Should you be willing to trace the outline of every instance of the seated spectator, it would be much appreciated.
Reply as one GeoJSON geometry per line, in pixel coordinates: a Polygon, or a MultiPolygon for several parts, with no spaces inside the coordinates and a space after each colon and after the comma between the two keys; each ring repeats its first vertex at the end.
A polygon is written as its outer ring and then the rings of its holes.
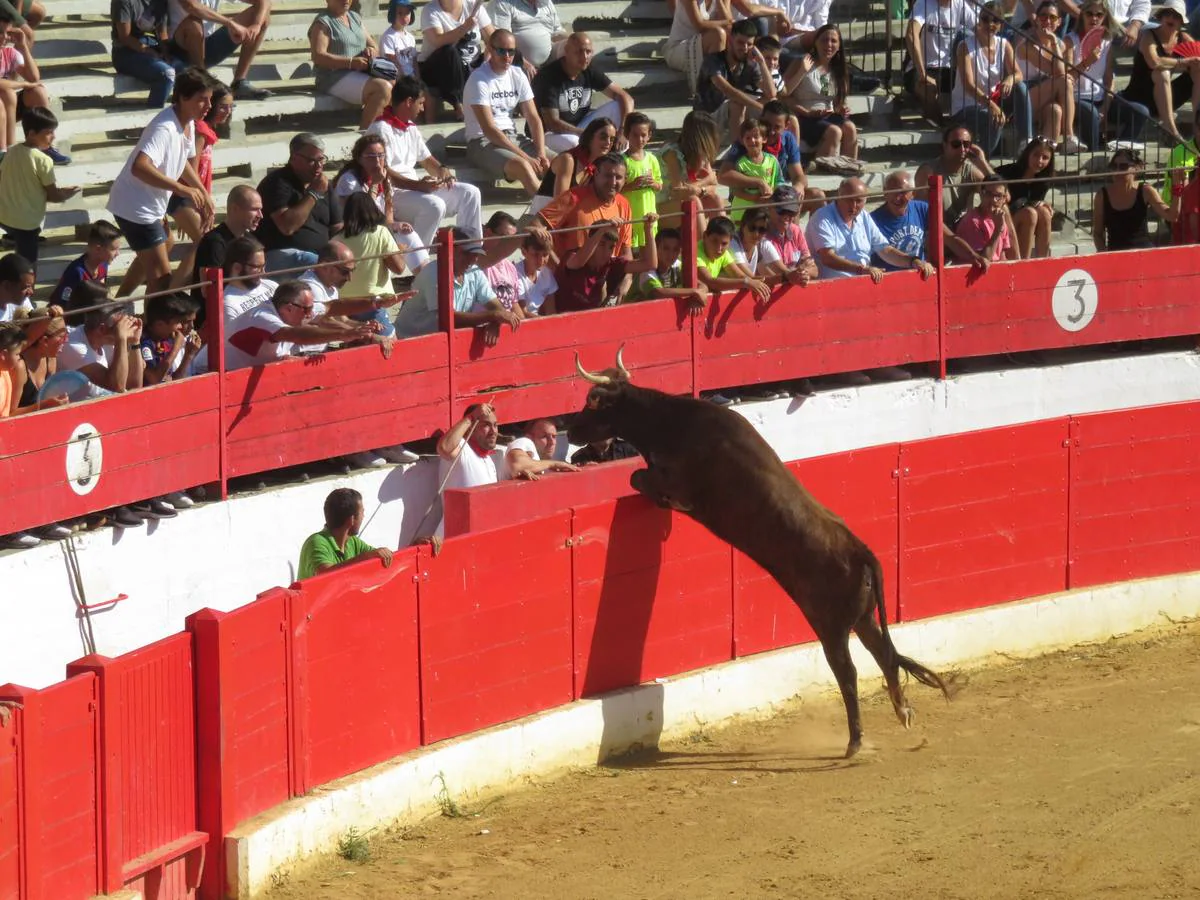
{"type": "MultiPolygon", "coordinates": [[[[536,105],[544,126],[546,148],[561,154],[579,145],[584,131],[591,123],[599,119],[606,119],[613,123],[621,123],[634,107],[634,102],[629,95],[592,64],[593,50],[591,38],[584,32],[575,32],[566,39],[562,58],[545,63],[531,80],[536,105]],[[597,106],[592,106],[597,92],[611,99],[597,106]]],[[[518,7],[524,0],[510,0],[513,8],[518,7]]]]}
{"type": "MultiPolygon", "coordinates": [[[[428,260],[428,252],[423,250],[403,252],[371,197],[361,192],[347,198],[341,240],[356,258],[357,264],[346,288],[352,296],[381,296],[394,294],[391,283],[392,275],[404,275],[406,259],[415,274],[428,260]]],[[[415,235],[410,231],[407,236],[416,245],[415,235]]],[[[390,334],[390,328],[385,328],[383,334],[390,334]]]]}
{"type": "Polygon", "coordinates": [[[1108,4],[1111,14],[1115,36],[1120,46],[1127,50],[1136,48],[1142,30],[1150,19],[1151,10],[1149,0],[1111,0],[1108,4]]]}
{"type": "MultiPolygon", "coordinates": [[[[224,270],[229,247],[240,238],[252,235],[263,220],[263,202],[257,191],[249,185],[241,184],[233,187],[227,196],[225,221],[205,234],[197,247],[195,263],[192,273],[192,284],[200,284],[204,279],[204,271],[209,268],[219,268],[224,270]]],[[[192,297],[198,304],[197,327],[202,327],[205,323],[207,308],[205,288],[192,288],[192,297]]]]}
{"type": "Polygon", "coordinates": [[[764,151],[765,127],[758,119],[752,118],[742,122],[736,153],[733,149],[726,159],[732,159],[732,167],[723,165],[718,180],[730,188],[731,215],[737,216],[753,205],[766,202],[773,192],[780,179],[778,158],[764,151]]]}
{"type": "Polygon", "coordinates": [[[533,79],[533,71],[546,64],[564,40],[569,37],[565,30],[552,0],[497,0],[492,5],[492,23],[497,28],[511,31],[516,39],[518,48],[524,60],[528,76],[533,79]]]}
{"type": "Polygon", "coordinates": [[[571,456],[570,461],[575,466],[583,466],[604,463],[639,456],[638,451],[629,443],[619,438],[608,438],[601,441],[591,443],[579,449],[571,456]]]}
{"type": "Polygon", "coordinates": [[[1176,189],[1180,196],[1181,207],[1177,222],[1177,230],[1173,236],[1176,244],[1200,244],[1200,160],[1190,172],[1190,180],[1183,182],[1184,172],[1179,172],[1177,176],[1176,189]]]}
{"type": "Polygon", "coordinates": [[[224,322],[227,334],[232,322],[243,314],[260,306],[271,299],[278,287],[278,282],[264,277],[265,265],[265,252],[262,244],[249,233],[232,242],[227,249],[223,270],[225,286],[223,301],[224,311],[224,322]]]}
{"type": "Polygon", "coordinates": [[[375,323],[359,323],[352,330],[336,323],[310,324],[314,308],[314,298],[310,285],[298,280],[281,282],[270,301],[245,311],[228,325],[226,331],[226,370],[231,371],[265,364],[292,356],[298,346],[323,345],[332,341],[369,340],[375,333],[375,323]]]}
{"type": "Polygon", "coordinates": [[[116,71],[134,78],[150,86],[147,105],[156,109],[165,105],[173,90],[176,74],[188,65],[185,61],[173,58],[169,53],[168,6],[163,0],[112,0],[111,7],[111,61],[116,71]]]}
{"type": "MultiPolygon", "coordinates": [[[[139,347],[142,335],[142,322],[134,316],[131,304],[115,304],[84,313],[82,323],[69,329],[65,342],[59,350],[57,366],[60,371],[81,371],[93,385],[107,392],[122,393],[142,387],[144,370],[139,347]]],[[[81,299],[78,291],[75,299],[81,299]]]]}
{"type": "Polygon", "coordinates": [[[698,200],[705,214],[717,214],[724,205],[719,192],[716,161],[723,139],[722,131],[712,117],[706,113],[694,110],[685,116],[677,141],[663,146],[660,152],[665,188],[657,203],[658,213],[663,217],[673,217],[679,213],[685,200],[694,198],[698,200]]]}
{"type": "Polygon", "coordinates": [[[552,300],[558,289],[558,283],[553,274],[558,261],[554,254],[554,243],[550,237],[550,233],[543,228],[529,228],[521,242],[521,258],[516,262],[517,276],[517,301],[526,316],[535,316],[541,313],[542,307],[552,300]]]}
{"type": "Polygon", "coordinates": [[[1174,112],[1191,101],[1194,118],[1200,115],[1200,57],[1180,58],[1174,55],[1177,44],[1188,39],[1183,27],[1188,21],[1183,0],[1164,0],[1152,9],[1152,16],[1158,23],[1156,27],[1141,29],[1131,75],[1128,84],[1119,96],[1131,103],[1154,109],[1161,124],[1174,143],[1184,142],[1174,112]]]}
{"type": "MultiPolygon", "coordinates": [[[[66,400],[65,394],[39,400],[39,396],[47,380],[57,372],[57,355],[67,339],[68,326],[63,317],[46,318],[43,332],[32,339],[29,325],[25,332],[25,342],[21,352],[25,378],[24,385],[19,397],[19,408],[46,408],[62,405],[66,400]]],[[[56,305],[52,304],[47,314],[55,311],[56,305]]]]}
{"type": "Polygon", "coordinates": [[[858,155],[858,135],[847,101],[850,79],[842,37],[837,25],[822,25],[815,33],[811,50],[804,56],[792,63],[785,74],[785,87],[782,100],[798,117],[801,142],[812,148],[814,156],[818,158],[839,155],[856,160],[858,155]]]}
{"type": "Polygon", "coordinates": [[[453,108],[456,118],[464,120],[463,92],[473,67],[484,54],[484,49],[495,31],[485,5],[471,0],[431,0],[422,7],[420,22],[422,40],[418,58],[419,78],[431,95],[425,108],[426,122],[435,122],[440,103],[449,103],[453,108]]]}
{"type": "Polygon", "coordinates": [[[819,277],[823,279],[843,278],[868,274],[877,285],[884,276],[883,270],[871,264],[872,253],[899,268],[919,270],[925,278],[931,277],[935,269],[917,255],[905,253],[892,246],[870,216],[864,214],[868,190],[860,178],[849,178],[842,181],[835,200],[812,215],[806,233],[807,243],[812,249],[817,262],[819,277]]]}
{"type": "MultiPolygon", "coordinates": [[[[908,256],[916,256],[925,261],[933,237],[929,231],[929,206],[926,201],[914,199],[914,186],[911,178],[906,171],[894,171],[885,178],[884,187],[885,194],[883,203],[870,213],[872,218],[891,246],[908,256]]],[[[946,253],[953,258],[970,262],[985,272],[989,262],[973,251],[969,245],[943,224],[943,242],[946,253]]],[[[873,253],[871,265],[889,271],[898,270],[896,266],[873,253]]]]}
{"type": "Polygon", "coordinates": [[[1075,135],[1075,99],[1074,84],[1068,71],[1065,44],[1056,34],[1062,20],[1059,4],[1053,0],[1043,0],[1038,5],[1033,27],[1016,50],[1016,59],[1027,89],[1033,118],[1040,126],[1042,135],[1057,142],[1063,153],[1077,153],[1082,147],[1075,135]]]}
{"type": "Polygon", "coordinates": [[[1073,30],[1066,36],[1065,51],[1069,68],[1073,75],[1078,133],[1084,145],[1090,150],[1101,149],[1104,127],[1107,122],[1115,127],[1118,141],[1138,142],[1150,117],[1149,110],[1140,104],[1132,103],[1113,91],[1115,63],[1114,41],[1111,35],[1118,31],[1105,0],[1087,0],[1082,5],[1073,30]],[[1103,29],[1104,36],[1086,56],[1082,55],[1083,37],[1096,28],[1103,29]]]}
{"type": "Polygon", "coordinates": [[[736,232],[735,224],[728,217],[718,216],[709,220],[704,233],[697,247],[697,274],[700,281],[711,292],[749,290],[759,302],[765,302],[770,297],[770,287],[737,261],[730,247],[736,232]]]}
{"type": "MultiPolygon", "coordinates": [[[[49,110],[51,102],[32,52],[31,40],[22,28],[14,28],[12,15],[0,9],[0,155],[17,145],[17,123],[23,111],[38,108],[49,110]]],[[[71,159],[48,145],[42,151],[57,165],[69,164],[71,159]]]]}
{"type": "Polygon", "coordinates": [[[110,189],[107,208],[114,216],[116,224],[136,256],[118,291],[119,296],[128,295],[143,282],[151,292],[165,289],[171,274],[167,246],[167,233],[163,224],[171,194],[182,194],[189,197],[205,222],[213,218],[212,200],[189,160],[195,157],[194,122],[205,114],[211,105],[213,83],[207,74],[197,69],[188,69],[177,76],[171,105],[157,114],[145,128],[110,189]]]}
{"type": "Polygon", "coordinates": [[[374,40],[367,31],[358,12],[352,9],[352,0],[326,0],[326,11],[315,18],[308,32],[308,36],[317,92],[330,95],[354,106],[361,106],[360,128],[364,129],[379,116],[387,104],[392,85],[391,79],[373,73],[372,63],[378,52],[374,40]]]}
{"type": "Polygon", "coordinates": [[[408,29],[415,19],[415,5],[409,0],[390,0],[388,8],[388,19],[390,26],[382,35],[379,42],[379,56],[390,61],[396,66],[398,75],[408,78],[420,78],[417,63],[417,51],[415,39],[408,29]]]}
{"type": "Polygon", "coordinates": [[[655,268],[641,273],[635,281],[625,301],[630,302],[655,299],[676,298],[686,301],[689,313],[697,314],[707,306],[708,290],[701,282],[694,288],[684,287],[681,261],[682,239],[679,229],[673,228],[658,229],[654,238],[657,252],[657,264],[655,268]]]}
{"type": "Polygon", "coordinates": [[[979,205],[965,215],[956,228],[956,234],[965,241],[972,250],[991,263],[1002,259],[1017,260],[1019,256],[1014,237],[1015,231],[1008,208],[1008,189],[998,175],[991,175],[986,177],[980,191],[979,205]]]}
{"type": "Polygon", "coordinates": [[[324,504],[325,528],[309,536],[302,545],[296,577],[302,580],[323,572],[333,571],[359,561],[371,558],[378,558],[386,569],[393,560],[393,552],[386,548],[375,548],[365,542],[358,536],[365,517],[361,494],[356,489],[340,488],[329,493],[324,504]]]}
{"type": "Polygon", "coordinates": [[[935,122],[941,122],[943,117],[943,101],[951,92],[954,81],[955,65],[955,44],[961,37],[974,31],[977,18],[975,5],[967,0],[916,0],[912,5],[905,33],[905,39],[908,53],[903,77],[906,90],[918,100],[926,117],[935,122]]]}
{"type": "Polygon", "coordinates": [[[731,11],[726,0],[679,0],[674,4],[672,25],[663,49],[663,56],[668,67],[687,75],[689,94],[694,94],[703,58],[709,54],[722,52],[725,48],[729,29],[733,24],[731,11]]]}
{"type": "Polygon", "coordinates": [[[284,167],[272,170],[259,184],[257,190],[262,199],[264,216],[255,234],[267,249],[267,267],[272,271],[310,266],[316,262],[319,249],[326,244],[341,224],[336,203],[327,194],[329,184],[322,167],[327,163],[323,140],[314,134],[305,132],[293,137],[289,145],[289,161],[284,167]]]}
{"type": "MultiPolygon", "coordinates": [[[[790,115],[783,101],[776,99],[765,102],[760,120],[764,131],[763,150],[775,158],[778,165],[778,174],[776,184],[790,184],[804,201],[803,206],[808,209],[818,209],[825,201],[825,194],[820,188],[809,188],[803,166],[798,138],[788,127],[790,115]]],[[[739,158],[745,154],[745,148],[738,142],[733,144],[721,163],[717,179],[731,188],[738,186],[749,187],[752,179],[740,172],[738,168],[739,158]]]]}
{"type": "Polygon", "coordinates": [[[10,253],[0,258],[0,322],[10,322],[28,315],[34,308],[32,300],[36,282],[33,265],[18,253],[10,253]]]}
{"type": "Polygon", "coordinates": [[[1148,227],[1150,209],[1171,224],[1177,220],[1181,206],[1180,192],[1176,192],[1168,206],[1153,186],[1140,180],[1139,176],[1145,165],[1139,154],[1132,149],[1122,148],[1114,153],[1109,163],[1110,183],[1101,187],[1094,197],[1092,228],[1093,242],[1098,252],[1138,249],[1147,249],[1153,246],[1148,227]]]}
{"type": "MultiPolygon", "coordinates": [[[[317,265],[302,274],[299,279],[308,285],[314,297],[313,320],[322,325],[330,321],[353,317],[361,321],[369,321],[376,318],[375,313],[393,306],[413,295],[413,291],[397,294],[390,291],[383,294],[341,296],[341,291],[348,286],[358,263],[354,254],[342,241],[332,241],[321,249],[317,265]]],[[[371,340],[382,345],[384,341],[378,334],[371,340]]]]}
{"type": "Polygon", "coordinates": [[[748,112],[755,114],[761,112],[764,100],[775,99],[775,88],[764,60],[753,45],[757,31],[754,21],[744,20],[734,25],[726,46],[722,51],[705,56],[699,72],[694,108],[711,114],[720,130],[735,141],[741,133],[741,126],[748,112]]]}
{"type": "MultiPolygon", "coordinates": [[[[640,220],[648,213],[657,213],[657,196],[664,186],[660,163],[657,156],[646,149],[653,135],[653,121],[643,113],[633,112],[626,116],[623,127],[626,144],[625,159],[627,175],[622,191],[630,206],[631,218],[640,220]]],[[[633,238],[633,247],[635,254],[641,249],[641,235],[635,231],[633,238]]]]}
{"type": "MultiPolygon", "coordinates": [[[[452,233],[454,241],[453,268],[454,276],[453,299],[453,328],[485,327],[485,342],[493,346],[498,338],[499,326],[506,324],[515,332],[520,322],[520,317],[499,302],[477,262],[486,252],[476,240],[461,229],[455,228],[452,233]]],[[[414,296],[403,304],[395,319],[396,336],[403,338],[435,333],[439,329],[437,264],[425,266],[413,281],[414,296]]]]}
{"type": "Polygon", "coordinates": [[[40,107],[26,108],[21,118],[25,139],[23,143],[12,146],[0,161],[0,226],[14,243],[18,253],[36,265],[39,251],[39,243],[47,202],[62,203],[78,193],[79,187],[57,187],[54,173],[55,163],[48,153],[52,148],[58,121],[50,110],[40,107]]]}
{"type": "Polygon", "coordinates": [[[392,90],[390,107],[368,128],[367,133],[380,135],[385,143],[388,174],[393,186],[393,218],[399,221],[410,222],[424,246],[432,245],[438,227],[446,216],[454,216],[456,224],[478,238],[481,226],[481,199],[479,189],[473,185],[457,181],[453,171],[440,163],[433,157],[415,124],[425,103],[421,85],[416,79],[400,76],[392,90]],[[418,178],[418,165],[424,171],[418,178]]]}
{"type": "Polygon", "coordinates": [[[1046,138],[1038,136],[1033,138],[1013,163],[999,166],[995,173],[1005,181],[1009,196],[1008,208],[1013,222],[1017,247],[1021,259],[1049,257],[1054,210],[1045,200],[1050,186],[1037,180],[1054,178],[1055,172],[1055,144],[1046,138]]]}
{"type": "Polygon", "coordinates": [[[50,296],[50,303],[65,306],[70,300],[73,289],[83,282],[93,282],[106,289],[108,268],[120,253],[121,238],[120,231],[111,223],[101,220],[89,226],[85,252],[66,266],[50,296]]]}
{"type": "Polygon", "coordinates": [[[930,177],[937,175],[943,178],[943,217],[946,225],[952,230],[973,203],[978,186],[986,175],[993,172],[981,147],[973,142],[970,130],[960,125],[951,125],[943,131],[940,154],[935,160],[922,164],[918,169],[915,178],[915,198],[930,202],[928,185],[930,177]]]}
{"type": "Polygon", "coordinates": [[[186,293],[155,296],[146,302],[143,331],[139,347],[144,369],[143,386],[150,386],[186,377],[190,374],[192,364],[202,346],[200,333],[194,329],[198,306],[186,293]]]}
{"type": "MultiPolygon", "coordinates": [[[[30,384],[25,367],[24,354],[30,343],[27,332],[14,322],[0,323],[0,419],[63,405],[68,401],[64,393],[39,402],[37,398],[37,387],[33,389],[32,402],[27,404],[25,400],[26,387],[30,384]]],[[[61,318],[56,319],[61,325],[61,318]]]]}
{"type": "Polygon", "coordinates": [[[1000,35],[1004,24],[998,0],[989,0],[983,5],[973,33],[958,44],[956,52],[956,78],[952,92],[951,107],[952,124],[964,126],[981,142],[986,153],[994,154],[999,146],[1002,129],[1011,117],[1018,145],[1025,143],[1033,136],[1032,112],[1026,87],[1021,77],[1012,45],[1000,35]]]}
{"type": "Polygon", "coordinates": [[[510,479],[536,480],[545,472],[577,472],[578,466],[555,459],[558,434],[556,425],[550,419],[537,419],[528,423],[523,430],[523,436],[511,441],[505,452],[506,477],[510,479]]]}
{"type": "Polygon", "coordinates": [[[219,11],[220,0],[168,0],[170,39],[167,54],[186,61],[192,67],[199,69],[212,69],[237,51],[238,57],[231,86],[236,100],[262,100],[270,97],[272,92],[254,86],[247,78],[252,63],[266,36],[272,4],[270,0],[241,0],[247,8],[228,16],[219,11]]]}
{"type": "Polygon", "coordinates": [[[595,161],[611,152],[616,142],[616,128],[613,122],[604,117],[592,121],[585,130],[579,145],[556,156],[542,181],[530,206],[530,213],[536,213],[549,204],[557,197],[585,182],[591,177],[595,161]]]}
{"type": "Polygon", "coordinates": [[[769,285],[777,285],[785,280],[786,271],[775,245],[763,239],[769,228],[769,217],[765,208],[748,208],[743,212],[737,225],[737,232],[732,239],[729,248],[736,262],[751,275],[769,285]]]}
{"type": "Polygon", "coordinates": [[[811,254],[803,231],[797,223],[801,208],[801,202],[796,190],[789,185],[780,185],[775,190],[767,207],[768,229],[763,239],[774,246],[786,271],[792,274],[789,280],[802,285],[817,277],[817,268],[811,254]]]}
{"type": "Polygon", "coordinates": [[[653,271],[657,268],[657,255],[653,232],[656,216],[649,214],[641,222],[645,239],[645,250],[639,259],[631,260],[613,251],[621,237],[615,223],[606,219],[593,223],[582,247],[572,250],[564,256],[556,273],[558,288],[554,300],[554,311],[560,313],[575,312],[615,305],[621,302],[621,290],[627,276],[653,271]]]}
{"type": "MultiPolygon", "coordinates": [[[[552,203],[539,211],[538,217],[549,229],[572,229],[605,220],[623,223],[616,227],[619,238],[612,255],[621,256],[627,259],[631,257],[631,217],[629,203],[620,193],[625,183],[626,168],[623,156],[611,153],[595,161],[594,173],[591,181],[557,197],[552,203]]],[[[582,246],[588,239],[588,232],[580,230],[554,231],[555,252],[563,262],[569,252],[582,246]]]]}
{"type": "Polygon", "coordinates": [[[468,160],[490,177],[520,183],[531,198],[536,194],[541,178],[549,168],[541,120],[537,111],[531,86],[523,71],[512,64],[517,45],[510,31],[496,30],[490,38],[490,56],[468,78],[463,93],[465,105],[464,116],[468,160]],[[513,118],[518,109],[525,120],[531,138],[518,138],[513,118]]]}

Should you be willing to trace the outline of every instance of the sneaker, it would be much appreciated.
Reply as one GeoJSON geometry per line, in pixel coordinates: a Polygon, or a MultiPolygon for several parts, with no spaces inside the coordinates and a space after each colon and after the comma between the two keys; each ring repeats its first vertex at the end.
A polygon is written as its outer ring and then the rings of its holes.
{"type": "Polygon", "coordinates": [[[730,405],[734,402],[733,399],[719,392],[713,392],[703,397],[703,398],[716,405],[724,407],[730,405]]]}
{"type": "Polygon", "coordinates": [[[911,380],[914,376],[904,368],[890,366],[868,370],[867,374],[872,381],[884,381],[895,382],[911,380]]]}
{"type": "Polygon", "coordinates": [[[265,89],[256,87],[248,80],[244,79],[233,83],[232,87],[235,100],[263,100],[272,96],[272,91],[265,89]]]}
{"type": "Polygon", "coordinates": [[[367,451],[358,453],[346,455],[344,459],[357,468],[374,468],[384,466],[388,464],[388,460],[382,456],[376,451],[367,451]]]}
{"type": "Polygon", "coordinates": [[[767,385],[758,385],[741,389],[741,395],[743,400],[756,401],[765,401],[774,400],[786,395],[779,392],[767,385]]]}
{"type": "Polygon", "coordinates": [[[195,501],[186,493],[182,491],[178,491],[166,495],[165,499],[169,504],[177,509],[188,508],[195,506],[195,501]]]}
{"type": "Polygon", "coordinates": [[[41,539],[27,532],[17,532],[0,538],[0,546],[10,549],[24,549],[34,547],[42,543],[41,539]]]}
{"type": "Polygon", "coordinates": [[[144,517],[133,507],[120,507],[112,511],[107,517],[110,524],[123,529],[140,527],[144,525],[144,517]]]}
{"type": "Polygon", "coordinates": [[[171,518],[178,515],[177,510],[162,498],[153,499],[129,505],[128,509],[143,519],[158,519],[171,518]]]}
{"type": "Polygon", "coordinates": [[[389,462],[397,464],[409,464],[414,463],[420,460],[420,456],[407,448],[402,444],[398,444],[388,447],[378,448],[374,452],[389,462]]]}
{"type": "Polygon", "coordinates": [[[1058,150],[1063,153],[1072,154],[1080,153],[1084,148],[1079,139],[1074,135],[1069,135],[1059,143],[1058,150]]]}
{"type": "Polygon", "coordinates": [[[60,523],[55,523],[41,527],[35,530],[36,535],[45,540],[61,540],[71,536],[73,533],[72,529],[60,523]]]}
{"type": "Polygon", "coordinates": [[[836,387],[855,387],[871,385],[871,379],[865,372],[849,372],[825,376],[824,380],[831,386],[836,387]]]}
{"type": "Polygon", "coordinates": [[[51,158],[55,165],[64,166],[68,165],[72,162],[72,158],[62,153],[52,146],[43,152],[51,158]]]}

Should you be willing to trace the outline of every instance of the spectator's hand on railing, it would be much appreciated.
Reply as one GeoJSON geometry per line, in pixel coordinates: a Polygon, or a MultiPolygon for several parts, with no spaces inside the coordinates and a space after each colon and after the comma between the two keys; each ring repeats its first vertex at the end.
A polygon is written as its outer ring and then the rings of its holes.
{"type": "Polygon", "coordinates": [[[481,327],[482,333],[485,346],[490,347],[497,346],[500,332],[500,325],[495,322],[490,322],[481,327]]]}
{"type": "Polygon", "coordinates": [[[64,393],[45,398],[37,402],[37,409],[40,410],[52,409],[67,405],[69,401],[68,395],[64,393]]]}
{"type": "Polygon", "coordinates": [[[770,288],[765,281],[755,278],[746,278],[743,283],[746,288],[752,293],[757,300],[764,302],[769,299],[771,292],[770,288]]]}
{"type": "Polygon", "coordinates": [[[811,276],[806,268],[795,268],[785,273],[785,278],[790,284],[798,286],[806,286],[811,280],[811,276]]]}
{"type": "Polygon", "coordinates": [[[971,266],[981,274],[985,274],[989,269],[991,262],[987,258],[976,252],[972,251],[971,266]]]}
{"type": "Polygon", "coordinates": [[[394,338],[389,336],[377,335],[373,338],[373,342],[379,345],[382,355],[385,360],[390,359],[394,348],[394,338]]]}
{"type": "Polygon", "coordinates": [[[493,312],[493,321],[498,325],[508,324],[512,331],[516,332],[520,326],[521,318],[511,310],[501,308],[493,312]]]}
{"type": "Polygon", "coordinates": [[[373,551],[374,556],[381,560],[382,563],[385,568],[390,567],[393,560],[393,553],[389,548],[381,547],[373,551]]]}
{"type": "Polygon", "coordinates": [[[406,291],[397,294],[383,295],[376,298],[376,306],[380,309],[392,307],[399,303],[416,296],[417,291],[406,291]]]}
{"type": "Polygon", "coordinates": [[[936,271],[934,267],[929,263],[923,260],[914,260],[914,266],[920,273],[923,279],[928,279],[933,277],[936,271]]]}
{"type": "Polygon", "coordinates": [[[880,284],[882,281],[885,273],[883,269],[872,266],[867,266],[865,274],[869,275],[874,284],[880,284]]]}
{"type": "Polygon", "coordinates": [[[580,471],[580,467],[567,462],[557,461],[545,469],[545,471],[556,472],[576,472],[580,471]]]}

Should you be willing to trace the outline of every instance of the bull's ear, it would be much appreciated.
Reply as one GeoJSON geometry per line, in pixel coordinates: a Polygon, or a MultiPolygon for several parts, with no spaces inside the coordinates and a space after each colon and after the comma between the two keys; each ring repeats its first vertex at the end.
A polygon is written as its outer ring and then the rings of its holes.
{"type": "Polygon", "coordinates": [[[600,408],[600,399],[594,390],[588,393],[585,406],[589,409],[596,410],[600,408]]]}

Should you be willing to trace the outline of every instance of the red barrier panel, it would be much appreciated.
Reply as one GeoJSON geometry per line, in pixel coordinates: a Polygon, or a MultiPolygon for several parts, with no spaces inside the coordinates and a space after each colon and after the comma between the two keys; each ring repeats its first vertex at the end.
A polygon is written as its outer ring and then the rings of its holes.
{"type": "Polygon", "coordinates": [[[417,597],[421,563],[415,548],[398,552],[386,570],[377,558],[293,584],[293,624],[294,718],[298,736],[299,790],[305,793],[317,786],[421,746],[417,597]]]}
{"type": "MultiPolygon", "coordinates": [[[[23,900],[68,900],[89,897],[101,890],[99,779],[99,744],[98,709],[100,698],[97,678],[87,673],[37,691],[9,684],[0,688],[0,701],[21,705],[19,744],[16,749],[19,844],[17,848],[23,900]]],[[[7,884],[0,891],[13,892],[7,884]]]]}
{"type": "Polygon", "coordinates": [[[494,485],[465,489],[446,490],[443,495],[444,525],[445,537],[487,530],[515,522],[536,518],[575,507],[588,505],[635,494],[629,482],[632,472],[646,465],[640,457],[587,467],[582,473],[551,473],[534,482],[522,480],[507,480],[494,485]]]}
{"type": "Polygon", "coordinates": [[[767,304],[758,303],[749,292],[720,294],[712,303],[703,323],[698,323],[695,343],[697,380],[702,389],[748,384],[938,359],[937,283],[913,272],[891,274],[880,286],[865,277],[777,289],[767,304]]]}
{"type": "Polygon", "coordinates": [[[656,507],[638,495],[574,510],[573,560],[575,697],[589,696],[729,660],[733,651],[731,549],[692,519],[656,507]]]}
{"type": "Polygon", "coordinates": [[[1056,419],[902,444],[900,450],[900,604],[902,619],[911,620],[1065,590],[1067,535],[1067,421],[1056,419]]]}
{"type": "Polygon", "coordinates": [[[20,875],[20,779],[18,749],[21,743],[21,727],[22,709],[18,706],[0,703],[0,900],[19,900],[21,894],[19,881],[20,875]]]}
{"type": "Polygon", "coordinates": [[[1072,419],[1070,581],[1071,588],[1159,575],[1200,567],[1200,457],[1196,450],[1200,434],[1200,403],[1186,403],[1076,417],[1072,419]]]}
{"type": "Polygon", "coordinates": [[[432,743],[569,702],[572,698],[571,657],[571,528],[569,512],[446,541],[439,556],[423,563],[419,593],[422,716],[425,743],[432,743]]]}
{"type": "Polygon", "coordinates": [[[431,335],[396,342],[390,359],[384,359],[378,347],[364,347],[316,355],[228,373],[226,377],[226,410],[229,476],[233,477],[429,436],[435,428],[445,427],[447,417],[446,346],[445,336],[431,335]]]}
{"type": "Polygon", "coordinates": [[[455,419],[470,402],[494,402],[502,421],[509,422],[579,410],[590,386],[577,375],[574,361],[577,350],[585,367],[596,370],[613,367],[617,348],[626,343],[624,358],[626,366],[636,371],[639,385],[674,393],[690,393],[692,385],[692,341],[690,321],[674,300],[658,300],[562,316],[549,316],[526,321],[515,334],[504,328],[496,347],[485,347],[480,329],[458,329],[454,332],[457,394],[452,413],[455,419]]]}
{"type": "Polygon", "coordinates": [[[5,485],[5,503],[0,504],[0,535],[6,533],[214,481],[218,473],[217,376],[204,376],[93,401],[0,421],[0,484],[5,485]]]}
{"type": "Polygon", "coordinates": [[[952,358],[1195,334],[1200,333],[1200,297],[1195,276],[1200,260],[1196,247],[1182,247],[1143,252],[1129,252],[996,264],[983,276],[964,266],[945,269],[942,278],[946,325],[945,343],[947,356],[952,358]]]}

